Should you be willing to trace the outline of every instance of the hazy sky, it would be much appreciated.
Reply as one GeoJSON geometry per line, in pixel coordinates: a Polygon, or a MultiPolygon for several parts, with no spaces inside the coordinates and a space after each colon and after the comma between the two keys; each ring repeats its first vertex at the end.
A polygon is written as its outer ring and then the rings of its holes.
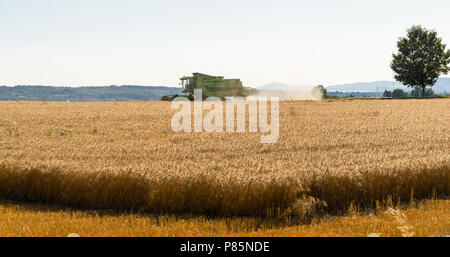
{"type": "Polygon", "coordinates": [[[257,86],[274,81],[297,85],[323,84],[327,85],[360,81],[393,80],[393,75],[389,65],[398,37],[404,35],[407,28],[414,24],[436,29],[439,35],[450,47],[450,1],[396,0],[352,1],[348,0],[272,1],[223,0],[219,1],[129,0],[125,1],[107,0],[0,0],[0,85],[32,84],[64,86],[127,84],[177,86],[179,77],[196,71],[214,75],[241,78],[246,86],[257,86]]]}

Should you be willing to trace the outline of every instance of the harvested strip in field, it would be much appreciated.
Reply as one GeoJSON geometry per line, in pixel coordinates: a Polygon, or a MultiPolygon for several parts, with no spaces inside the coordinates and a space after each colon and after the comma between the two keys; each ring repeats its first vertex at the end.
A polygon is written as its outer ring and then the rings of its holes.
{"type": "Polygon", "coordinates": [[[185,216],[119,213],[109,210],[96,211],[92,210],[86,211],[39,204],[21,203],[6,201],[0,201],[0,235],[5,236],[58,236],[65,237],[75,232],[82,237],[103,236],[170,236],[192,236],[196,237],[211,236],[235,236],[274,237],[349,236],[364,237],[374,233],[382,237],[397,236],[402,236],[402,226],[406,226],[414,236],[424,237],[431,236],[435,237],[450,236],[450,200],[426,200],[415,207],[402,210],[398,208],[394,211],[402,216],[401,224],[388,212],[382,208],[371,214],[354,212],[344,217],[336,217],[313,220],[311,224],[294,226],[280,226],[274,227],[264,219],[243,217],[221,218],[213,219],[201,216],[193,217],[185,216]]]}

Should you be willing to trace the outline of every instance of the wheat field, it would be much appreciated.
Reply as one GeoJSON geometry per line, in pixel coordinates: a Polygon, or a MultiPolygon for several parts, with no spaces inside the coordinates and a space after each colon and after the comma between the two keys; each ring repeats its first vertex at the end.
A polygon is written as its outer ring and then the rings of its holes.
{"type": "Polygon", "coordinates": [[[8,201],[0,201],[0,236],[51,237],[65,237],[75,232],[82,237],[92,237],[96,236],[109,237],[135,237],[140,236],[155,237],[262,237],[366,237],[371,234],[375,233],[381,237],[400,237],[405,236],[428,237],[450,237],[450,200],[426,200],[405,209],[380,209],[374,210],[370,213],[351,212],[347,215],[343,216],[314,219],[308,224],[277,226],[263,219],[252,217],[229,217],[211,218],[203,216],[187,216],[118,212],[111,210],[79,210],[53,205],[30,203],[20,203],[8,201]]]}
{"type": "Polygon", "coordinates": [[[343,213],[352,205],[361,208],[373,208],[389,198],[396,202],[410,202],[434,197],[447,200],[450,190],[450,99],[423,100],[356,101],[288,101],[280,103],[280,138],[276,144],[260,144],[260,133],[174,133],[170,127],[171,117],[175,112],[167,102],[57,103],[51,102],[0,102],[0,197],[4,199],[39,202],[84,208],[127,210],[149,213],[188,214],[216,217],[243,216],[303,218],[317,215],[343,213]]]}

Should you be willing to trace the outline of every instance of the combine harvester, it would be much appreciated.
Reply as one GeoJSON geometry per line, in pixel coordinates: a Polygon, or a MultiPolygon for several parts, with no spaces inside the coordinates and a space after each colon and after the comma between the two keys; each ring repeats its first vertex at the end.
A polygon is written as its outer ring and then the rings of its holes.
{"type": "Polygon", "coordinates": [[[183,77],[180,79],[183,90],[184,95],[172,95],[164,96],[160,99],[163,101],[170,101],[174,99],[179,96],[184,96],[191,100],[194,100],[194,89],[202,89],[202,100],[204,100],[208,97],[217,97],[223,100],[227,97],[244,97],[249,96],[257,92],[255,88],[244,87],[239,79],[226,79],[222,76],[212,76],[200,73],[193,73],[193,76],[189,77],[183,77]]]}

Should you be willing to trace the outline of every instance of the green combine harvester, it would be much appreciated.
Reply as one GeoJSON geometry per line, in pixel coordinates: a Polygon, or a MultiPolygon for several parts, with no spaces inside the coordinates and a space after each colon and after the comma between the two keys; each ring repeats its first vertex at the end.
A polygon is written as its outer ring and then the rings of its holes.
{"type": "Polygon", "coordinates": [[[212,76],[200,73],[193,73],[193,76],[189,77],[183,77],[180,79],[183,90],[184,95],[174,95],[164,96],[160,99],[163,101],[170,101],[179,96],[184,96],[191,100],[194,100],[194,89],[202,89],[202,101],[208,97],[217,97],[223,100],[227,97],[245,97],[257,92],[256,89],[251,88],[243,86],[240,79],[226,79],[222,76],[212,76]]]}

